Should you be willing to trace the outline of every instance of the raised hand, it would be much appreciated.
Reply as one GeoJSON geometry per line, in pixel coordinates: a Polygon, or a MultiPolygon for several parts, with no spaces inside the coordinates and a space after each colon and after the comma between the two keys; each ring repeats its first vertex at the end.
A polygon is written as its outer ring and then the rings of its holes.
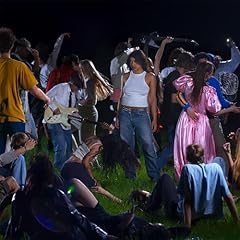
{"type": "Polygon", "coordinates": [[[71,33],[70,32],[66,32],[61,34],[65,37],[67,36],[69,39],[71,37],[71,33]]]}

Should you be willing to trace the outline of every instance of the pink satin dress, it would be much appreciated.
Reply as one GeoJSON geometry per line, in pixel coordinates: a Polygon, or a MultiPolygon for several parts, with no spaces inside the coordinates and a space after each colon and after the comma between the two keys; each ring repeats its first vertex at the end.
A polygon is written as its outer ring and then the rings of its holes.
{"type": "Polygon", "coordinates": [[[184,110],[180,114],[176,128],[175,134],[174,145],[174,166],[176,175],[179,179],[184,164],[188,163],[186,157],[186,147],[191,144],[199,144],[203,146],[204,152],[204,162],[208,163],[212,161],[216,155],[215,154],[215,145],[208,117],[206,112],[215,113],[221,110],[221,105],[216,94],[216,90],[210,86],[204,86],[201,96],[200,101],[198,105],[192,105],[190,98],[190,94],[193,88],[193,81],[191,76],[184,75],[174,81],[173,84],[177,90],[184,93],[187,100],[194,109],[198,113],[199,117],[197,121],[192,120],[187,114],[184,110]]]}

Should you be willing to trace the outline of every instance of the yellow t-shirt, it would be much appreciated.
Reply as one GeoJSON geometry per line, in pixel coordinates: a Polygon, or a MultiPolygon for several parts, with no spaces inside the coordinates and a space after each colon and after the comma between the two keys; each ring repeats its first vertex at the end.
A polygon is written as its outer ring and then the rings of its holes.
{"type": "Polygon", "coordinates": [[[0,58],[0,123],[7,122],[25,122],[25,118],[22,106],[22,102],[20,96],[20,92],[22,89],[29,90],[37,84],[37,81],[33,74],[26,65],[22,62],[9,58],[0,58]]]}

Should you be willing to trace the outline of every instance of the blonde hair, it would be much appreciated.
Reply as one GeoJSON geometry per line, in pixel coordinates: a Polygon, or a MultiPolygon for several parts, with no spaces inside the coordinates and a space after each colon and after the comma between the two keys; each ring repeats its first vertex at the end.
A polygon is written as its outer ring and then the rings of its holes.
{"type": "Polygon", "coordinates": [[[239,128],[236,132],[237,143],[236,148],[235,159],[233,169],[233,178],[234,182],[238,182],[238,180],[240,176],[240,130],[239,128]]]}
{"type": "Polygon", "coordinates": [[[104,100],[113,93],[113,89],[112,87],[105,76],[102,75],[96,68],[92,61],[85,59],[86,60],[81,60],[80,63],[83,73],[83,74],[85,77],[89,77],[91,79],[95,82],[96,90],[97,100],[100,101],[104,100]]]}

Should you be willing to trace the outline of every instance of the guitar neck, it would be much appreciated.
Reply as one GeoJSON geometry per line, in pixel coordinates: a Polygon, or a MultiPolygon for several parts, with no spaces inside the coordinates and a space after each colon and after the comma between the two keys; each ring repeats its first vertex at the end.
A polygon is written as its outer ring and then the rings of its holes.
{"type": "Polygon", "coordinates": [[[77,120],[81,122],[85,122],[98,125],[100,125],[103,123],[99,122],[93,121],[86,118],[80,117],[82,116],[68,115],[68,119],[71,120],[72,119],[73,120],[77,120]]]}
{"type": "Polygon", "coordinates": [[[72,115],[68,115],[68,120],[76,120],[80,122],[85,122],[98,125],[99,126],[103,129],[105,129],[109,131],[110,134],[113,131],[114,127],[115,126],[110,125],[105,122],[100,122],[94,121],[84,118],[80,116],[72,115]]]}

